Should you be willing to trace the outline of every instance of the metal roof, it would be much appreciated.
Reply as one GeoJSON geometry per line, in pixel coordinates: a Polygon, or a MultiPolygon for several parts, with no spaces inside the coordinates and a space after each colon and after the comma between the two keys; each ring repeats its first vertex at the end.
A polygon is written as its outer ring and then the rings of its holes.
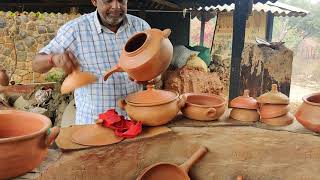
{"type": "MultiPolygon", "coordinates": [[[[192,7],[209,6],[214,5],[212,6],[221,5],[229,5],[235,2],[235,0],[165,0],[168,2],[176,4],[181,7],[188,8],[192,7]]],[[[276,2],[278,0],[253,0],[253,3],[259,3],[257,2],[266,3],[268,1],[272,2],[276,2]]],[[[158,0],[161,1],[165,1],[163,0],[158,0]]]]}
{"type": "MultiPolygon", "coordinates": [[[[303,17],[307,15],[310,12],[303,9],[288,5],[280,2],[276,2],[272,3],[271,2],[261,3],[259,2],[255,4],[254,3],[252,11],[263,12],[271,12],[273,15],[278,16],[293,16],[297,17],[299,16],[303,17]]],[[[229,5],[223,4],[225,5],[207,6],[204,9],[204,10],[209,11],[218,11],[222,12],[224,11],[229,12],[234,10],[235,6],[233,3],[229,5]]],[[[204,8],[200,7],[196,9],[198,10],[202,10],[204,8]]]]}

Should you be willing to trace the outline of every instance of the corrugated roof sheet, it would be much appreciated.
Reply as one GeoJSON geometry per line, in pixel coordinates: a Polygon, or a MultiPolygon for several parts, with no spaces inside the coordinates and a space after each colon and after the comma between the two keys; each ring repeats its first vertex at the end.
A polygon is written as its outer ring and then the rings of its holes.
{"type": "MultiPolygon", "coordinates": [[[[259,2],[253,5],[253,11],[262,12],[270,12],[276,16],[294,16],[296,17],[301,16],[301,17],[305,16],[310,12],[303,9],[292,6],[279,2],[273,2],[275,3],[270,2],[262,3],[259,2]]],[[[229,5],[225,5],[207,6],[204,8],[206,11],[211,11],[213,10],[223,12],[221,11],[225,11],[229,12],[234,10],[235,6],[233,3],[229,5]]],[[[197,9],[200,10],[204,9],[201,7],[197,9]]]]}
{"type": "MultiPolygon", "coordinates": [[[[167,1],[176,4],[185,8],[196,7],[198,7],[203,6],[201,7],[208,6],[214,6],[227,4],[228,5],[232,4],[236,0],[165,0],[167,1]]],[[[276,2],[278,0],[253,0],[253,3],[258,3],[258,2],[262,3],[266,3],[268,1],[272,2],[276,2]]]]}

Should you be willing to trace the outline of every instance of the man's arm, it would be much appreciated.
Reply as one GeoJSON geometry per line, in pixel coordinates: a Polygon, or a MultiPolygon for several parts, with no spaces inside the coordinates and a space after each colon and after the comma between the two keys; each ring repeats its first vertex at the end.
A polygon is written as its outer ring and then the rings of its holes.
{"type": "Polygon", "coordinates": [[[33,61],[32,66],[33,71],[40,73],[45,73],[52,69],[54,67],[53,60],[53,56],[55,55],[48,55],[44,53],[40,53],[36,55],[33,61]]]}

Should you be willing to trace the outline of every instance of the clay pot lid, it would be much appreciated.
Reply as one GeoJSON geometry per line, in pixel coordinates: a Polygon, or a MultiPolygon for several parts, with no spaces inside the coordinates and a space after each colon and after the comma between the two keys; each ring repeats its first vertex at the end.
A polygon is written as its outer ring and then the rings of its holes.
{"type": "Polygon", "coordinates": [[[278,87],[277,84],[272,84],[272,88],[271,91],[267,92],[268,93],[263,94],[257,99],[259,103],[263,104],[267,103],[272,104],[289,104],[289,98],[284,94],[278,91],[278,87]]]}
{"type": "Polygon", "coordinates": [[[230,103],[230,107],[234,108],[249,109],[258,109],[258,105],[257,100],[252,97],[249,96],[250,91],[246,89],[245,91],[244,89],[244,92],[242,96],[239,96],[233,99],[230,103]]]}
{"type": "Polygon", "coordinates": [[[126,97],[126,101],[129,103],[137,104],[154,105],[164,104],[172,101],[178,98],[179,94],[175,92],[170,91],[160,90],[154,89],[154,85],[147,85],[147,90],[138,92],[136,93],[130,94],[126,97]]]}
{"type": "Polygon", "coordinates": [[[74,91],[76,89],[81,87],[95,82],[96,80],[97,82],[97,77],[94,75],[90,73],[86,72],[80,72],[79,70],[75,70],[65,78],[65,79],[61,86],[61,93],[64,94],[74,91]]]}

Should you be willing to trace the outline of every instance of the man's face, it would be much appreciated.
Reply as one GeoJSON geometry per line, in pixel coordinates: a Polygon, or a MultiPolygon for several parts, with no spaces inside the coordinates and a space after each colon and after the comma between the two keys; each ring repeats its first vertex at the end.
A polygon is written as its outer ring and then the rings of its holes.
{"type": "Polygon", "coordinates": [[[125,15],[127,12],[127,0],[92,0],[93,5],[95,5],[96,6],[102,22],[104,25],[111,26],[116,26],[120,24],[125,16],[125,15]]]}

